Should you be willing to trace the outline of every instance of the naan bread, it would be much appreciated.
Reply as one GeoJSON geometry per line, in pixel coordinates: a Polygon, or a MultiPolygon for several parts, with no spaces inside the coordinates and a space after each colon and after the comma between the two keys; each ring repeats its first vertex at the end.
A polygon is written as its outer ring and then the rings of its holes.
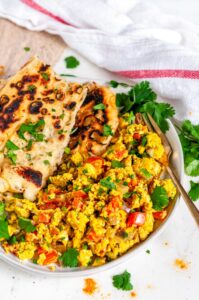
{"type": "Polygon", "coordinates": [[[49,176],[52,175],[56,168],[61,162],[62,157],[65,148],[68,144],[71,131],[75,121],[75,116],[86,96],[87,88],[81,85],[75,83],[69,84],[59,78],[48,65],[44,65],[38,58],[34,57],[13,77],[8,80],[6,84],[0,92],[0,189],[0,193],[9,192],[23,193],[24,198],[34,200],[38,192],[45,184],[49,176]]]}
{"type": "Polygon", "coordinates": [[[70,139],[69,146],[72,151],[80,151],[81,153],[85,153],[90,152],[94,155],[99,155],[105,151],[113,136],[118,126],[118,111],[116,105],[116,96],[111,91],[108,87],[99,86],[95,83],[90,83],[92,84],[87,84],[88,92],[86,97],[80,109],[77,114],[73,132],[70,139]],[[104,135],[104,126],[111,130],[111,135],[104,135]],[[96,105],[100,105],[98,104],[104,105],[104,109],[96,109],[96,105]]]}

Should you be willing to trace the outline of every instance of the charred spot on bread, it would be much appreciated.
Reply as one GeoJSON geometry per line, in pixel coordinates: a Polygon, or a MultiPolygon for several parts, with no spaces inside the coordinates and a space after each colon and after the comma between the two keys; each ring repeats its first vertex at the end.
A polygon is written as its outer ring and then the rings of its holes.
{"type": "Polygon", "coordinates": [[[28,181],[31,182],[38,187],[40,187],[42,184],[42,173],[39,171],[33,169],[29,167],[20,167],[17,171],[18,174],[28,181]]]}
{"type": "Polygon", "coordinates": [[[40,110],[40,109],[43,105],[44,104],[40,101],[36,101],[32,102],[29,106],[29,110],[30,114],[39,114],[40,110]]]}

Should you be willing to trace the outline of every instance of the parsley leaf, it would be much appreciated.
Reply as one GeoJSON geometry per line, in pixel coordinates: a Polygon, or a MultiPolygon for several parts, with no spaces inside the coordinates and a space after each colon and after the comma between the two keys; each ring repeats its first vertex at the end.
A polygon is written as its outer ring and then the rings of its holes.
{"type": "Polygon", "coordinates": [[[73,267],[77,267],[78,265],[78,258],[79,252],[74,248],[69,248],[60,258],[61,262],[62,260],[63,266],[67,267],[67,266],[72,268],[73,267]]]}
{"type": "Polygon", "coordinates": [[[66,155],[67,153],[67,155],[70,154],[71,151],[69,147],[66,147],[64,151],[66,155]]]}
{"type": "Polygon", "coordinates": [[[0,221],[4,221],[6,219],[5,208],[5,204],[2,202],[0,202],[0,221]]]}
{"type": "Polygon", "coordinates": [[[104,104],[102,103],[100,103],[96,105],[92,108],[95,110],[104,110],[106,108],[104,104]]]}
{"type": "Polygon", "coordinates": [[[111,181],[111,177],[109,176],[100,180],[100,185],[107,188],[107,189],[111,190],[116,189],[116,187],[115,183],[111,181]]]}
{"type": "Polygon", "coordinates": [[[47,73],[43,72],[44,73],[41,73],[42,78],[47,81],[49,80],[49,75],[47,73]]]}
{"type": "Polygon", "coordinates": [[[198,176],[199,174],[199,125],[192,125],[190,121],[189,120],[185,120],[182,124],[182,126],[177,128],[180,132],[179,136],[181,143],[183,151],[184,156],[184,160],[185,172],[190,176],[198,176]]]}
{"type": "Polygon", "coordinates": [[[24,51],[29,52],[30,50],[30,48],[28,47],[24,47],[24,51]]]}
{"type": "Polygon", "coordinates": [[[195,201],[199,199],[199,183],[196,183],[192,181],[191,182],[190,180],[191,188],[188,194],[193,201],[195,201]]]}
{"type": "Polygon", "coordinates": [[[12,162],[14,165],[16,164],[17,156],[12,150],[9,150],[6,155],[12,162]]]}
{"type": "Polygon", "coordinates": [[[140,171],[144,176],[145,177],[148,179],[150,179],[152,175],[149,173],[147,169],[143,168],[141,168],[140,171]]]}
{"type": "Polygon", "coordinates": [[[0,239],[2,238],[9,239],[10,235],[9,237],[8,226],[8,222],[5,220],[0,220],[0,239]]]}
{"type": "Polygon", "coordinates": [[[112,160],[111,165],[112,168],[124,168],[124,164],[121,162],[117,160],[112,160]]]}
{"type": "Polygon", "coordinates": [[[36,86],[34,85],[28,85],[28,89],[31,93],[32,92],[36,89],[36,86]]]}
{"type": "Polygon", "coordinates": [[[175,112],[173,108],[170,104],[166,103],[161,103],[155,102],[157,97],[154,91],[152,90],[148,81],[144,81],[137,84],[129,90],[127,94],[123,93],[118,93],[116,96],[116,105],[121,108],[121,113],[125,113],[132,110],[135,112],[150,113],[164,133],[167,131],[169,127],[166,119],[173,116],[175,112]]]}
{"type": "Polygon", "coordinates": [[[45,121],[42,119],[40,120],[34,124],[35,123],[22,124],[19,129],[17,133],[21,139],[26,140],[25,136],[23,135],[27,132],[34,137],[36,141],[43,141],[44,135],[42,133],[38,133],[37,130],[41,127],[45,125],[45,121]]]}
{"type": "Polygon", "coordinates": [[[125,84],[127,83],[118,82],[114,80],[111,80],[111,81],[107,83],[113,88],[117,88],[119,86],[125,87],[129,87],[131,85],[125,84]]]}
{"type": "Polygon", "coordinates": [[[23,218],[19,218],[19,221],[18,221],[20,228],[25,230],[25,231],[29,233],[30,232],[34,232],[36,229],[36,227],[32,224],[30,220],[23,218]]]}
{"type": "Polygon", "coordinates": [[[11,141],[9,140],[7,141],[5,146],[6,146],[8,150],[20,150],[18,149],[20,148],[11,141]]]}
{"type": "Polygon", "coordinates": [[[155,210],[160,211],[168,205],[169,203],[168,195],[167,194],[165,188],[164,188],[160,186],[156,186],[151,195],[151,199],[153,203],[153,207],[155,210]]]}
{"type": "Polygon", "coordinates": [[[106,125],[106,123],[103,127],[103,135],[106,136],[111,136],[109,135],[113,136],[113,133],[110,125],[106,125]]]}
{"type": "Polygon", "coordinates": [[[113,286],[117,288],[118,289],[119,289],[123,290],[128,291],[133,289],[133,286],[131,282],[130,283],[131,275],[129,272],[125,271],[123,273],[116,275],[112,277],[113,281],[113,286]]]}
{"type": "Polygon", "coordinates": [[[64,59],[66,67],[67,68],[72,68],[70,69],[75,68],[81,63],[73,56],[69,56],[64,59]]]}

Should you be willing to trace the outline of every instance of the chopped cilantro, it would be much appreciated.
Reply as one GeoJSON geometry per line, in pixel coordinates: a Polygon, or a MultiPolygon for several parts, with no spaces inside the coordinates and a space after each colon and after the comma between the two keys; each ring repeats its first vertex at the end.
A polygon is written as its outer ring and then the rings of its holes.
{"type": "Polygon", "coordinates": [[[100,187],[98,190],[97,196],[98,195],[99,196],[103,194],[105,191],[104,189],[100,187]]]}
{"type": "Polygon", "coordinates": [[[17,239],[16,236],[14,236],[10,237],[10,239],[8,241],[9,244],[12,245],[16,244],[17,243],[17,239]]]}
{"type": "Polygon", "coordinates": [[[67,153],[67,155],[70,154],[71,151],[69,147],[66,147],[64,151],[66,155],[67,153]]]}
{"type": "Polygon", "coordinates": [[[151,253],[149,249],[147,249],[146,252],[148,254],[150,254],[151,253]]]}
{"type": "Polygon", "coordinates": [[[4,221],[6,219],[5,208],[5,204],[2,202],[0,202],[0,221],[4,221]]]}
{"type": "Polygon", "coordinates": [[[129,272],[125,271],[123,273],[116,275],[112,277],[113,281],[113,286],[117,288],[118,289],[119,289],[123,290],[128,291],[133,289],[133,286],[130,281],[131,279],[131,274],[129,272]]]}
{"type": "Polygon", "coordinates": [[[90,185],[84,188],[83,189],[84,192],[87,193],[90,191],[92,186],[90,185]]]}
{"type": "Polygon", "coordinates": [[[100,185],[107,188],[107,189],[111,190],[116,189],[116,187],[115,183],[111,181],[111,177],[109,176],[100,180],[100,185]]]}
{"type": "Polygon", "coordinates": [[[58,134],[63,134],[64,130],[63,129],[59,129],[61,130],[58,130],[58,134]]]}
{"type": "Polygon", "coordinates": [[[43,72],[44,73],[41,73],[42,78],[47,81],[49,80],[49,75],[47,73],[43,72]]]}
{"type": "Polygon", "coordinates": [[[47,152],[47,155],[50,157],[52,157],[52,152],[47,152]]]}
{"type": "Polygon", "coordinates": [[[36,229],[36,227],[32,224],[30,220],[23,218],[19,218],[19,221],[18,221],[20,228],[25,230],[25,231],[29,233],[30,232],[34,232],[36,229]]]}
{"type": "Polygon", "coordinates": [[[147,179],[150,179],[152,175],[149,173],[147,169],[143,168],[141,168],[140,171],[147,179]]]}
{"type": "Polygon", "coordinates": [[[116,88],[119,86],[125,87],[129,87],[130,85],[125,83],[114,81],[116,80],[112,80],[109,82],[108,83],[111,87],[116,88]]]}
{"type": "Polygon", "coordinates": [[[128,237],[128,233],[125,231],[123,231],[121,235],[122,235],[123,238],[127,238],[128,237]]]}
{"type": "Polygon", "coordinates": [[[60,116],[60,119],[64,119],[65,113],[64,115],[64,111],[60,116]]]}
{"type": "Polygon", "coordinates": [[[111,163],[111,167],[114,168],[124,168],[124,164],[121,162],[117,160],[112,160],[111,163]]]}
{"type": "Polygon", "coordinates": [[[49,165],[50,164],[49,160],[45,160],[42,162],[46,165],[49,165]]]}
{"type": "Polygon", "coordinates": [[[102,103],[96,105],[92,108],[95,110],[104,110],[106,108],[104,104],[102,103]]]}
{"type": "Polygon", "coordinates": [[[9,150],[6,155],[11,161],[14,165],[16,164],[17,156],[12,150],[9,150]]]}
{"type": "Polygon", "coordinates": [[[31,138],[28,142],[28,143],[26,147],[27,150],[31,150],[33,142],[33,140],[31,138]]]}
{"type": "Polygon", "coordinates": [[[130,111],[127,115],[126,117],[124,114],[123,119],[129,123],[127,124],[132,124],[134,121],[135,117],[133,111],[130,111]]]}
{"type": "Polygon", "coordinates": [[[26,153],[26,157],[29,162],[31,159],[31,154],[30,153],[26,153]]]}
{"type": "Polygon", "coordinates": [[[19,193],[13,193],[13,197],[20,199],[23,199],[23,194],[19,193]]]}
{"type": "Polygon", "coordinates": [[[190,181],[191,188],[188,194],[193,201],[195,201],[199,199],[199,183],[196,183],[192,181],[190,181]]]}
{"type": "Polygon", "coordinates": [[[52,108],[51,110],[52,112],[56,112],[56,109],[52,108]]]}
{"type": "Polygon", "coordinates": [[[75,185],[73,189],[76,191],[78,191],[79,187],[78,185],[75,185]]]}
{"type": "Polygon", "coordinates": [[[153,203],[153,207],[155,210],[160,211],[164,208],[169,204],[169,201],[168,196],[164,187],[158,186],[156,186],[151,195],[151,199],[153,203]]]}
{"type": "Polygon", "coordinates": [[[66,68],[70,68],[71,69],[76,68],[79,64],[80,66],[80,62],[73,56],[69,56],[64,59],[66,68]]]}
{"type": "Polygon", "coordinates": [[[79,252],[74,248],[69,248],[60,258],[60,259],[62,262],[64,267],[77,267],[78,265],[78,258],[79,252]]]}
{"type": "Polygon", "coordinates": [[[190,176],[198,176],[199,174],[199,124],[195,125],[192,124],[189,120],[185,120],[180,128],[178,128],[180,132],[179,136],[183,150],[184,158],[184,165],[186,174],[190,176]]]}
{"type": "Polygon", "coordinates": [[[37,264],[37,259],[34,258],[32,261],[34,264],[37,264]]]}
{"type": "Polygon", "coordinates": [[[167,103],[160,103],[156,102],[157,96],[151,88],[148,81],[144,81],[139,83],[134,86],[126,93],[118,93],[116,96],[116,104],[120,109],[121,113],[125,113],[133,110],[135,112],[150,113],[164,133],[169,129],[166,118],[174,116],[175,112],[172,106],[167,103]]]}
{"type": "Polygon", "coordinates": [[[3,238],[8,240],[10,236],[9,237],[8,226],[8,222],[5,220],[0,220],[0,239],[3,238]]]}
{"type": "Polygon", "coordinates": [[[128,192],[123,194],[123,198],[126,199],[130,198],[132,196],[133,192],[128,192]]]}
{"type": "Polygon", "coordinates": [[[34,85],[28,85],[28,90],[31,92],[35,90],[36,88],[36,86],[34,85]]]}
{"type": "Polygon", "coordinates": [[[141,145],[144,146],[147,144],[147,137],[145,136],[143,136],[141,141],[141,145]]]}
{"type": "Polygon", "coordinates": [[[87,169],[83,169],[82,173],[83,171],[83,174],[87,174],[88,172],[88,170],[87,169]]]}
{"type": "Polygon", "coordinates": [[[26,132],[33,136],[34,137],[36,141],[43,141],[44,135],[40,133],[37,132],[37,130],[41,128],[41,127],[45,125],[45,121],[42,119],[40,120],[34,124],[35,123],[31,123],[25,124],[25,123],[21,125],[18,131],[18,134],[21,139],[26,140],[25,136],[24,135],[26,132]]]}
{"type": "Polygon", "coordinates": [[[30,47],[24,47],[24,51],[29,52],[30,51],[30,47]]]}
{"type": "Polygon", "coordinates": [[[8,150],[20,150],[18,149],[20,148],[11,141],[9,140],[7,141],[5,146],[6,146],[8,150]]]}
{"type": "Polygon", "coordinates": [[[108,136],[113,135],[113,133],[110,125],[105,124],[103,127],[103,134],[104,136],[108,136]]]}

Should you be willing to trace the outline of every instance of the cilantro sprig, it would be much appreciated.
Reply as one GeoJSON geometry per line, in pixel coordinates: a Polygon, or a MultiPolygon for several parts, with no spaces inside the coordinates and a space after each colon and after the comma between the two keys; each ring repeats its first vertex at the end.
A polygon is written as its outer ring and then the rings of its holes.
{"type": "Polygon", "coordinates": [[[125,290],[123,291],[128,291],[133,289],[133,286],[131,282],[131,275],[128,271],[124,271],[123,273],[116,275],[112,277],[113,281],[112,282],[114,287],[116,287],[118,289],[125,290]]]}
{"type": "Polygon", "coordinates": [[[193,125],[189,120],[185,120],[182,124],[182,126],[177,128],[180,131],[179,136],[181,143],[183,151],[184,157],[184,161],[185,171],[187,175],[192,176],[198,176],[199,174],[199,124],[197,125],[193,125]]]}
{"type": "Polygon", "coordinates": [[[164,187],[160,186],[156,186],[151,195],[151,199],[153,203],[153,208],[158,211],[160,211],[164,208],[169,204],[169,199],[166,191],[164,187]]]}
{"type": "Polygon", "coordinates": [[[107,188],[108,190],[112,190],[117,188],[116,187],[115,183],[111,181],[111,177],[109,176],[100,180],[100,185],[107,188]]]}
{"type": "Polygon", "coordinates": [[[78,258],[79,252],[74,248],[70,248],[65,252],[64,252],[62,256],[59,259],[61,260],[64,267],[68,267],[67,266],[72,268],[73,267],[77,267],[78,265],[78,258]]]}
{"type": "Polygon", "coordinates": [[[77,59],[77,58],[73,56],[69,56],[64,59],[66,68],[68,68],[73,69],[71,68],[76,68],[80,63],[77,59]]]}
{"type": "Polygon", "coordinates": [[[6,143],[7,152],[6,154],[7,158],[9,158],[13,164],[16,164],[17,156],[15,152],[13,151],[19,150],[19,147],[16,145],[10,140],[9,139],[6,143]]]}
{"type": "Polygon", "coordinates": [[[18,135],[21,139],[26,140],[25,136],[24,135],[26,132],[30,134],[36,141],[43,141],[44,137],[44,135],[42,133],[38,132],[41,128],[42,127],[45,125],[45,121],[42,119],[35,123],[29,123],[27,124],[23,123],[20,127],[17,133],[18,133],[18,135]]]}
{"type": "Polygon", "coordinates": [[[23,218],[19,218],[19,221],[18,221],[20,228],[25,230],[26,232],[31,233],[29,232],[34,232],[36,229],[36,227],[32,224],[30,220],[23,218]]]}
{"type": "Polygon", "coordinates": [[[122,114],[132,111],[135,112],[150,113],[164,133],[169,129],[168,123],[166,119],[173,116],[175,112],[174,108],[168,103],[160,103],[156,102],[157,97],[156,93],[152,90],[148,81],[144,81],[133,86],[127,93],[118,93],[116,96],[116,105],[119,107],[122,114]]]}
{"type": "Polygon", "coordinates": [[[193,201],[195,201],[199,199],[199,183],[196,183],[192,181],[190,181],[190,183],[191,187],[189,192],[188,194],[193,201]]]}
{"type": "Polygon", "coordinates": [[[10,235],[9,234],[8,227],[8,223],[6,219],[5,208],[5,204],[2,202],[0,202],[0,240],[1,238],[8,239],[9,239],[10,235]]]}

